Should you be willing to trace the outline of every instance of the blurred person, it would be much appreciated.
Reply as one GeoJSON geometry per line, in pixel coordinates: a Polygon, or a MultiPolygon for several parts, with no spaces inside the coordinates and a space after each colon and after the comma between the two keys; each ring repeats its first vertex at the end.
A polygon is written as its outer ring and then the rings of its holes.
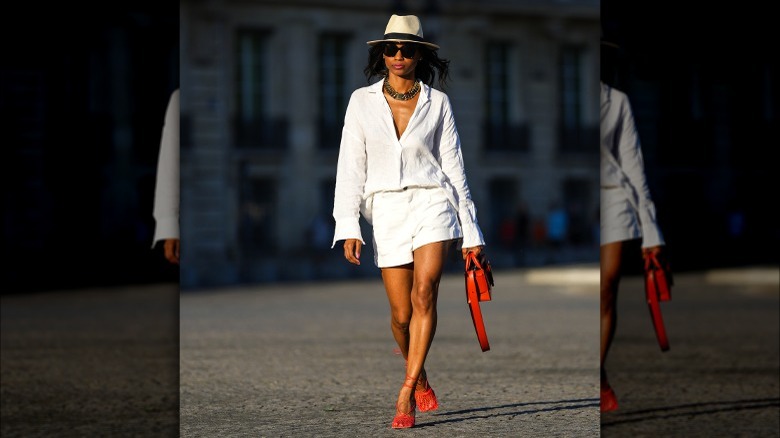
{"type": "Polygon", "coordinates": [[[499,232],[500,242],[503,248],[507,250],[512,250],[515,248],[517,237],[517,231],[515,221],[515,217],[508,215],[501,220],[499,227],[499,232]]]}
{"type": "Polygon", "coordinates": [[[179,190],[179,152],[180,144],[179,117],[180,113],[179,98],[179,88],[172,92],[167,105],[161,139],[157,170],[153,211],[153,216],[155,220],[155,229],[153,238],[152,249],[156,246],[158,242],[163,241],[164,256],[171,263],[179,265],[180,255],[179,204],[180,195],[179,190]]]}
{"type": "Polygon", "coordinates": [[[545,245],[547,236],[546,221],[544,218],[535,218],[532,223],[532,234],[533,246],[536,248],[541,248],[545,245]]]}
{"type": "Polygon", "coordinates": [[[526,203],[521,201],[516,210],[514,219],[515,223],[516,249],[520,249],[526,246],[528,242],[530,225],[530,218],[527,205],[526,203]]]}
{"type": "Polygon", "coordinates": [[[549,245],[556,249],[560,249],[567,242],[569,231],[569,223],[568,212],[560,203],[556,202],[551,205],[550,211],[548,211],[546,227],[547,234],[546,238],[549,245]]]}
{"type": "Polygon", "coordinates": [[[604,80],[611,80],[614,72],[611,68],[604,68],[601,73],[606,73],[601,82],[601,119],[600,132],[601,136],[600,193],[600,250],[601,338],[601,412],[609,412],[618,408],[617,396],[608,381],[605,369],[605,362],[615,334],[617,317],[617,295],[623,268],[623,252],[629,242],[641,239],[641,253],[643,258],[652,253],[661,258],[665,243],[657,221],[655,208],[646,179],[641,146],[628,97],[625,93],[607,84],[604,80]]]}
{"type": "Polygon", "coordinates": [[[364,72],[369,81],[377,75],[383,79],[354,91],[347,107],[337,167],[333,213],[336,223],[332,248],[343,239],[344,256],[351,264],[360,265],[361,248],[365,243],[358,223],[361,214],[373,228],[374,264],[380,269],[390,306],[392,334],[406,362],[406,377],[398,395],[392,428],[407,428],[415,426],[415,410],[426,411],[438,408],[438,401],[429,383],[424,364],[436,330],[438,287],[448,253],[453,244],[460,246],[464,259],[468,251],[480,254],[485,244],[467,182],[458,132],[448,96],[431,86],[437,78],[441,89],[448,78],[449,61],[438,57],[439,46],[424,39],[420,19],[413,15],[391,15],[382,39],[369,41],[369,60],[364,72]]]}

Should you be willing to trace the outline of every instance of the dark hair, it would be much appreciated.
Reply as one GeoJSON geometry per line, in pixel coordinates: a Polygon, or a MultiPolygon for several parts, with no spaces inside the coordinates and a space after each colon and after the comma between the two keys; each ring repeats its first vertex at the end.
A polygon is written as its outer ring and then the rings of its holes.
{"type": "MultiPolygon", "coordinates": [[[[419,43],[418,46],[421,56],[415,68],[415,78],[432,87],[434,82],[438,78],[439,88],[443,90],[446,86],[449,78],[449,60],[438,57],[437,51],[431,49],[427,46],[419,43]]],[[[383,56],[384,47],[386,43],[379,43],[370,47],[368,53],[368,63],[364,70],[368,82],[375,76],[386,76],[387,72],[383,56]]]]}

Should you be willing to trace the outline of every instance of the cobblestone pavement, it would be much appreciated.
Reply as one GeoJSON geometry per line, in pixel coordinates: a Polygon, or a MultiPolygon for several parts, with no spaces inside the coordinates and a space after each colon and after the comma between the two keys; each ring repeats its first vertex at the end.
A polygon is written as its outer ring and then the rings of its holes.
{"type": "Polygon", "coordinates": [[[466,304],[462,275],[444,276],[440,289],[438,327],[425,369],[441,403],[438,411],[419,414],[413,430],[400,431],[390,429],[395,399],[405,376],[403,359],[392,351],[396,346],[390,332],[388,305],[380,279],[293,286],[254,287],[183,294],[181,301],[181,435],[185,437],[244,436],[262,437],[293,436],[426,436],[471,437],[477,436],[574,437],[599,437],[598,386],[598,285],[592,281],[581,286],[529,284],[520,272],[497,273],[493,301],[481,303],[491,350],[481,352],[466,304]]]}
{"type": "Polygon", "coordinates": [[[51,292],[2,296],[0,375],[0,434],[3,438],[20,437],[178,437],[178,285],[171,284],[51,292]]]}
{"type": "Polygon", "coordinates": [[[619,410],[602,415],[602,436],[607,437],[780,437],[780,295],[778,270],[763,270],[740,275],[724,271],[705,274],[676,276],[671,300],[661,305],[671,349],[663,353],[657,344],[640,279],[632,278],[623,282],[618,300],[619,320],[615,340],[606,364],[610,381],[618,397],[619,410]]]}
{"type": "Polygon", "coordinates": [[[438,329],[426,366],[442,406],[435,412],[418,414],[418,427],[403,432],[389,429],[394,400],[403,379],[403,359],[394,354],[386,300],[379,278],[300,284],[271,285],[186,292],[180,296],[175,285],[136,286],[2,296],[0,371],[2,437],[159,437],[412,436],[641,437],[648,436],[721,437],[780,437],[780,278],[777,268],[677,274],[671,302],[661,304],[672,349],[662,353],[655,340],[640,280],[629,276],[621,286],[619,327],[607,368],[620,403],[619,411],[598,415],[598,267],[565,268],[497,272],[493,301],[482,304],[492,350],[481,353],[466,306],[461,275],[446,275],[440,288],[438,329]]]}

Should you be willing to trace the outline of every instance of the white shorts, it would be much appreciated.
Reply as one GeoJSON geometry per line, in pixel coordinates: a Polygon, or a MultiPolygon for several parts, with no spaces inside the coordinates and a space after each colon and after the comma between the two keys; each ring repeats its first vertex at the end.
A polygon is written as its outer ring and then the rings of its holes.
{"type": "Polygon", "coordinates": [[[448,198],[443,188],[408,187],[402,190],[378,192],[373,195],[372,215],[374,258],[375,265],[380,268],[404,265],[413,262],[413,251],[425,244],[462,238],[462,232],[457,213],[448,198]]]}
{"type": "Polygon", "coordinates": [[[636,212],[627,197],[627,195],[621,187],[614,188],[602,188],[600,191],[600,245],[622,241],[636,239],[642,237],[641,227],[636,212]]]}

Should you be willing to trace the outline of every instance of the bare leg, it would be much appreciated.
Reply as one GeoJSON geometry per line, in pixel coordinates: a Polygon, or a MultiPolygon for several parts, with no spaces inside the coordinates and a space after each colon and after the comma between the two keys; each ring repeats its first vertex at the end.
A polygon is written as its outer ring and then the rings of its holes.
{"type": "Polygon", "coordinates": [[[409,336],[409,325],[412,314],[411,294],[413,283],[413,264],[403,265],[403,266],[387,268],[382,268],[382,277],[390,305],[391,321],[391,332],[405,360],[408,356],[409,336]]]}
{"type": "MultiPolygon", "coordinates": [[[[391,308],[393,334],[407,362],[406,376],[417,380],[423,371],[424,363],[435,333],[437,319],[436,306],[439,284],[447,254],[451,242],[436,242],[419,248],[415,251],[413,264],[400,267],[383,269],[382,274],[391,308]]],[[[408,412],[411,408],[410,404],[414,388],[403,386],[399,394],[397,407],[400,412],[408,412]]]]}
{"type": "Polygon", "coordinates": [[[617,320],[617,311],[616,307],[618,288],[620,280],[623,242],[614,242],[600,247],[600,269],[601,335],[601,354],[600,358],[601,370],[601,384],[604,388],[607,384],[607,379],[605,369],[605,363],[608,352],[614,337],[617,320]]]}

